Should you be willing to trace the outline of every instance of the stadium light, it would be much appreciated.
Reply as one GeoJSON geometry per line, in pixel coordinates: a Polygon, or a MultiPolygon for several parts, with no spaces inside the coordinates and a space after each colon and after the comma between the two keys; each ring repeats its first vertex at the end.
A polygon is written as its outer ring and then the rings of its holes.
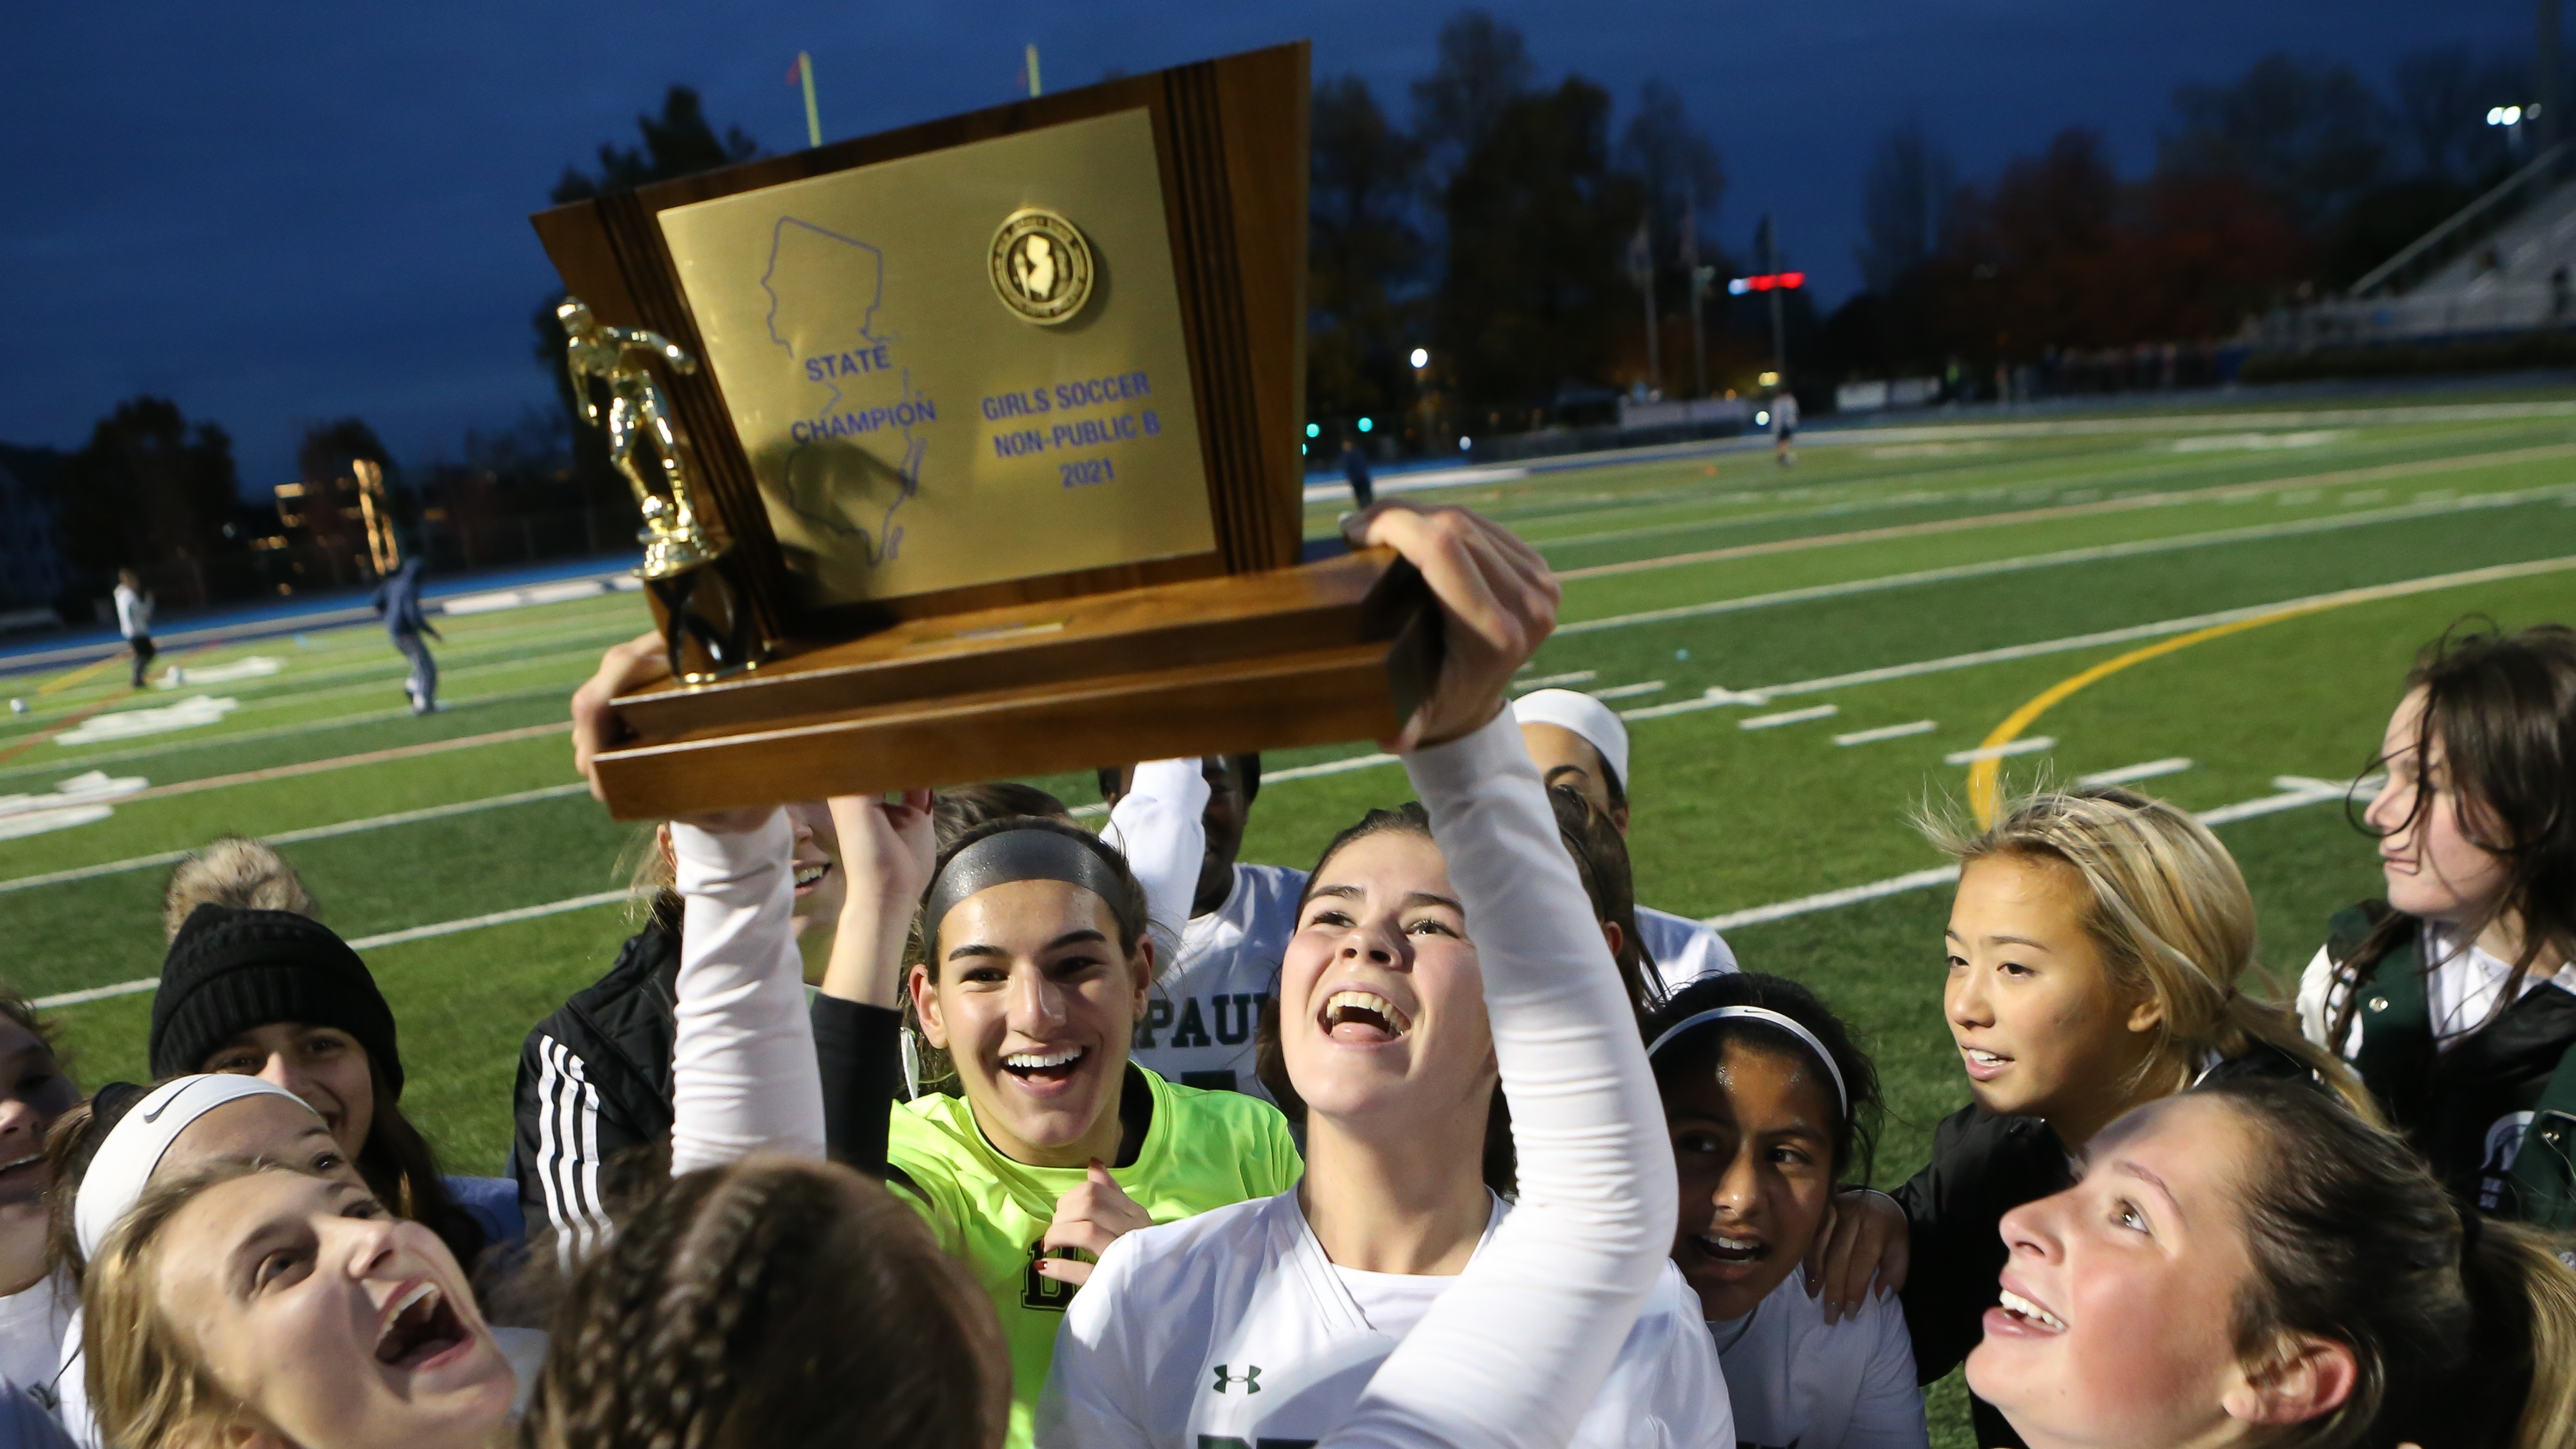
{"type": "Polygon", "coordinates": [[[1410,352],[1410,363],[1412,367],[1418,370],[1426,368],[1430,359],[1430,355],[1426,349],[1417,347],[1410,352]]]}
{"type": "Polygon", "coordinates": [[[1308,438],[1315,438],[1320,436],[1320,428],[1319,424],[1311,422],[1306,425],[1305,432],[1308,438]]]}
{"type": "Polygon", "coordinates": [[[1373,428],[1373,419],[1363,415],[1357,421],[1358,431],[1365,434],[1371,432],[1373,428]]]}
{"type": "Polygon", "coordinates": [[[1806,279],[1803,272],[1788,271],[1734,278],[1728,282],[1727,289],[1730,295],[1742,295],[1753,292],[1766,292],[1776,290],[1794,290],[1802,288],[1806,279]]]}
{"type": "MultiPolygon", "coordinates": [[[[2486,121],[2488,125],[2509,127],[2518,125],[2524,118],[2524,108],[2519,106],[2492,107],[2486,114],[2486,121]]],[[[2531,108],[2535,113],[2539,109],[2535,106],[2531,108]]]]}

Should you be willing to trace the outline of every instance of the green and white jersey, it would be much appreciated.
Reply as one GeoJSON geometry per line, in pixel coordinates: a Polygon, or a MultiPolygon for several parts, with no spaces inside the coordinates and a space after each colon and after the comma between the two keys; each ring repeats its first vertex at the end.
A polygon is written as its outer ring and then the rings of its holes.
{"type": "MultiPolygon", "coordinates": [[[[1046,1381],[1060,1324],[1077,1289],[1036,1273],[1035,1264],[1059,1197],[1087,1180],[1085,1169],[1035,1167],[1007,1158],[985,1138],[964,1098],[930,1095],[892,1108],[888,1156],[891,1186],[909,1191],[944,1247],[964,1258],[998,1310],[1012,1357],[1013,1399],[1009,1449],[1028,1449],[1033,1443],[1034,1410],[1046,1381]]],[[[1133,1164],[1111,1169],[1112,1178],[1159,1225],[1227,1205],[1284,1193],[1300,1179],[1304,1168],[1285,1119],[1271,1104],[1242,1094],[1179,1087],[1132,1063],[1129,1069],[1152,1096],[1151,1122],[1133,1164]]]]}

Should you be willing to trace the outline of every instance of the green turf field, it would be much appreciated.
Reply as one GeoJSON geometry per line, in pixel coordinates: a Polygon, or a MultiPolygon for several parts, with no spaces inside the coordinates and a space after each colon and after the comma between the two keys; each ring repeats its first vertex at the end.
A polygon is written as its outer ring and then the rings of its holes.
{"type": "MultiPolygon", "coordinates": [[[[1634,869],[1644,904],[1719,918],[1745,966],[1803,977],[1865,1031],[1892,1098],[1876,1177],[1899,1181],[1922,1163],[1931,1125],[1967,1096],[1938,1009],[1947,892],[1935,883],[1825,906],[1807,897],[1897,880],[1941,864],[1906,822],[1921,804],[1965,798],[1970,771],[1949,755],[2008,742],[2007,779],[2066,778],[2160,762],[2138,785],[2197,810],[2250,807],[2221,829],[2262,903],[2266,961],[2295,973],[2332,908],[2369,892],[2377,876],[2332,787],[2363,771],[2413,651],[2466,615],[2518,626],[2576,617],[2576,402],[2531,394],[2440,401],[1919,426],[1809,441],[1793,471],[1752,450],[1530,471],[1424,496],[1488,511],[1539,544],[1566,577],[1564,625],[1526,675],[1601,692],[1631,714],[1634,869]],[[2024,706],[2079,674],[2142,653],[2032,715],[2024,706]]],[[[0,794],[40,792],[91,768],[150,781],[100,822],[0,842],[0,924],[12,983],[45,998],[151,977],[159,965],[158,891],[173,855],[222,830],[281,837],[336,928],[361,943],[401,1020],[412,1112],[458,1171],[497,1173],[508,1147],[510,1082],[525,1029],[604,968],[628,926],[614,901],[478,925],[480,918],[612,893],[634,837],[579,792],[563,732],[564,699],[607,644],[644,626],[643,603],[630,594],[454,619],[440,657],[445,714],[415,720],[402,710],[402,663],[372,626],[163,655],[186,670],[275,657],[276,674],[128,695],[122,662],[0,682],[34,708],[0,720],[0,794]],[[171,733],[67,746],[56,738],[86,720],[202,694],[238,701],[219,721],[171,733]]],[[[1271,755],[1245,855],[1304,867],[1334,829],[1406,792],[1401,771],[1357,745],[1271,755]]],[[[127,993],[57,1007],[85,1083],[141,1075],[149,994],[127,993]]],[[[1937,1443],[1966,1443],[1955,1381],[1936,1396],[1937,1443]]],[[[1071,804],[1097,801],[1088,777],[1047,779],[1071,804]]],[[[1329,532],[1336,508],[1316,505],[1309,532],[1329,532]]]]}

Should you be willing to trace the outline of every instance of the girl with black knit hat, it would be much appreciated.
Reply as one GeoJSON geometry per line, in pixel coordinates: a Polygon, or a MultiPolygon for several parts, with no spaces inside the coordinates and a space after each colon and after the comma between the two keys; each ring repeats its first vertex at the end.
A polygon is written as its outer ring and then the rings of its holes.
{"type": "Polygon", "coordinates": [[[299,913],[209,905],[197,906],[170,942],[151,1017],[150,1062],[156,1078],[203,1072],[252,1074],[286,1088],[315,1108],[376,1196],[397,1214],[432,1227],[461,1262],[471,1265],[493,1234],[457,1203],[449,1183],[441,1178],[432,1148],[398,1108],[404,1079],[393,1014],[360,957],[331,929],[299,913]]]}

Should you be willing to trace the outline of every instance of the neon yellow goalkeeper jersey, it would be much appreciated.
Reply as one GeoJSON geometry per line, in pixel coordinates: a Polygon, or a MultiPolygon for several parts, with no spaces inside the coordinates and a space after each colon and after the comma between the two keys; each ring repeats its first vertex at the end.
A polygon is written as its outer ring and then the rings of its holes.
{"type": "MultiPolygon", "coordinates": [[[[1035,1407],[1046,1382],[1059,1327],[1076,1289],[1035,1271],[1040,1245],[1061,1195],[1087,1180],[1085,1169],[1035,1167],[1009,1159],[988,1142],[962,1097],[928,1095],[892,1108],[888,1156],[891,1186],[908,1191],[944,1247],[964,1258],[996,1307],[1009,1344],[1014,1386],[1008,1449],[1032,1449],[1035,1407]]],[[[1271,1104],[1248,1095],[1175,1086],[1143,1067],[1129,1065],[1153,1100],[1150,1125],[1134,1164],[1111,1169],[1114,1180],[1158,1225],[1237,1202],[1280,1194],[1295,1185],[1304,1170],[1287,1122],[1271,1104]]]]}

